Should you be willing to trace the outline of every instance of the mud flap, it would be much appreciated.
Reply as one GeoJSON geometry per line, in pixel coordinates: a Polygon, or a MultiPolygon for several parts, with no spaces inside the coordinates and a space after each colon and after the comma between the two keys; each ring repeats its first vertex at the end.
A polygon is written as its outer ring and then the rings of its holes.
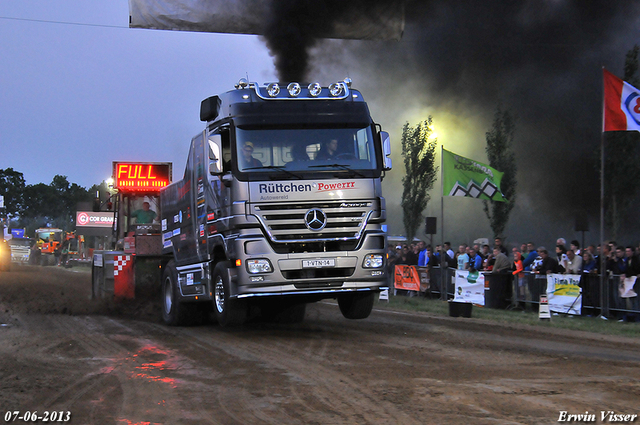
{"type": "Polygon", "coordinates": [[[131,254],[125,255],[114,255],[114,299],[131,299],[135,298],[135,272],[134,261],[135,255],[131,254]]]}

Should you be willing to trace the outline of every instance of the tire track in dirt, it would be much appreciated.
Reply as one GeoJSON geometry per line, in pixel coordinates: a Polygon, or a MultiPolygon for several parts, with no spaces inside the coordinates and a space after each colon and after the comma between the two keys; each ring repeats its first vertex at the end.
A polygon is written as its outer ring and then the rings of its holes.
{"type": "MultiPolygon", "coordinates": [[[[112,423],[102,416],[109,405],[114,420],[126,423],[178,423],[191,415],[182,411],[180,393],[177,389],[180,381],[168,375],[180,366],[173,363],[177,357],[154,341],[145,338],[140,332],[117,321],[106,317],[47,315],[47,319],[51,337],[76,341],[91,357],[78,359],[93,366],[90,372],[72,381],[43,400],[42,405],[47,409],[74,411],[74,416],[84,417],[90,423],[112,423]]],[[[30,323],[42,328],[40,317],[23,319],[28,328],[30,323]]],[[[203,416],[199,423],[213,423],[203,416]]]]}
{"type": "MultiPolygon", "coordinates": [[[[351,379],[338,369],[321,364],[327,362],[326,353],[332,349],[345,349],[331,346],[337,341],[326,341],[327,335],[315,334],[299,328],[284,326],[253,330],[240,329],[227,331],[216,327],[200,328],[166,328],[161,325],[152,325],[157,331],[167,332],[189,344],[196,344],[199,349],[215,350],[218,354],[260,368],[260,373],[271,370],[270,380],[272,386],[277,381],[280,385],[279,392],[286,386],[286,409],[277,406],[278,400],[273,400],[266,396],[271,389],[259,383],[252,393],[263,397],[249,397],[247,391],[239,393],[234,389],[221,387],[218,398],[219,406],[238,423],[251,423],[257,420],[266,423],[382,423],[393,423],[397,421],[408,424],[421,423],[390,403],[381,403],[369,389],[351,379]],[[271,403],[272,414],[267,415],[263,405],[266,400],[271,403]],[[226,407],[232,400],[236,407],[231,411],[226,407]],[[279,379],[271,375],[282,375],[279,379]],[[297,411],[295,416],[288,412],[297,411]]],[[[357,331],[351,330],[342,338],[353,337],[354,341],[361,339],[361,335],[353,335],[357,331]]],[[[342,345],[343,340],[338,340],[338,345],[342,345]]]]}

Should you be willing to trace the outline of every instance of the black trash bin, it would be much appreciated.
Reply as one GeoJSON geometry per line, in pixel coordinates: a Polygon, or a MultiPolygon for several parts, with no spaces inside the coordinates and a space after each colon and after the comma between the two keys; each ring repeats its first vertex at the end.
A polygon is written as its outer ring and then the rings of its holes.
{"type": "Polygon", "coordinates": [[[487,273],[485,276],[485,308],[505,309],[510,305],[512,290],[512,277],[511,273],[487,273]]]}

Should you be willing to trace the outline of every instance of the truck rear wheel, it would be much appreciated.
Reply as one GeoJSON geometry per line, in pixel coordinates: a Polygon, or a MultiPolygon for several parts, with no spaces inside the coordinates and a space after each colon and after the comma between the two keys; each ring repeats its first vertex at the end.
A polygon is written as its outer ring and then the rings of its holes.
{"type": "Polygon", "coordinates": [[[191,323],[191,318],[189,306],[184,303],[179,301],[180,297],[178,277],[174,261],[170,261],[165,268],[163,275],[161,297],[162,295],[162,318],[165,324],[172,326],[181,326],[191,323]]]}
{"type": "Polygon", "coordinates": [[[97,266],[92,265],[92,299],[96,300],[97,299],[103,299],[103,294],[101,282],[101,278],[102,272],[101,268],[95,267],[97,266]]]}
{"type": "Polygon", "coordinates": [[[229,262],[224,261],[217,264],[214,269],[212,282],[214,295],[213,300],[215,316],[220,326],[224,327],[242,324],[245,320],[247,315],[247,304],[242,300],[235,299],[230,297],[230,284],[228,270],[230,266],[229,262]]]}
{"type": "Polygon", "coordinates": [[[372,311],[375,298],[375,292],[371,292],[368,293],[343,294],[338,297],[338,304],[341,312],[346,319],[363,319],[368,317],[372,311]]]}

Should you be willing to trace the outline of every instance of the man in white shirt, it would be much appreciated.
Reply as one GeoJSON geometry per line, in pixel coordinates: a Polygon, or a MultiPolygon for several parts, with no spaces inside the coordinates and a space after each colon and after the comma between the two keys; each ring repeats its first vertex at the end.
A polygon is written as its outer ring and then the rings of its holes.
{"type": "Polygon", "coordinates": [[[580,274],[582,269],[582,257],[575,254],[574,250],[568,250],[566,254],[567,255],[567,259],[565,263],[565,274],[580,274]]]}

